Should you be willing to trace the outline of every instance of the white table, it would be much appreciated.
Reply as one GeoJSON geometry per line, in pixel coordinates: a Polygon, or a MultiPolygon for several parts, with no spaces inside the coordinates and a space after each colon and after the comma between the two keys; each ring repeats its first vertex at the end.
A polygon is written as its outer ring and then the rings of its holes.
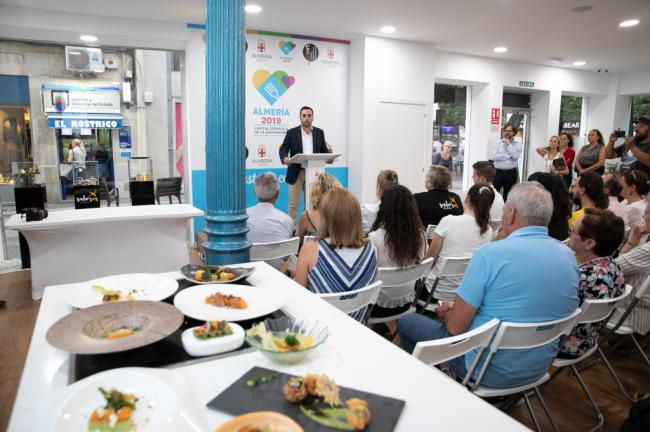
{"type": "Polygon", "coordinates": [[[204,215],[202,211],[189,204],[173,205],[155,205],[124,207],[110,207],[93,209],[52,211],[47,218],[41,221],[28,222],[18,214],[11,217],[5,227],[20,232],[26,237],[30,249],[32,280],[32,298],[37,299],[42,298],[44,286],[84,281],[110,275],[139,272],[161,272],[176,269],[189,262],[187,247],[187,219],[204,215]]]}
{"type": "MultiPolygon", "coordinates": [[[[303,288],[263,262],[255,263],[256,272],[248,279],[254,286],[275,291],[284,296],[286,303],[282,310],[293,316],[307,316],[326,323],[330,331],[330,337],[301,364],[285,367],[273,364],[257,352],[248,352],[234,356],[187,365],[175,369],[184,375],[202,415],[205,425],[211,430],[230,417],[204,407],[207,403],[253,366],[267,367],[296,374],[312,372],[325,373],[342,385],[407,401],[395,430],[407,432],[422,430],[470,430],[519,431],[528,430],[521,424],[477,397],[441,372],[425,365],[303,288]]],[[[9,431],[20,432],[31,430],[33,410],[38,401],[65,387],[69,379],[69,354],[53,348],[45,340],[46,331],[55,321],[69,313],[72,309],[63,301],[63,292],[72,285],[47,287],[42,301],[9,425],[9,431]]],[[[180,277],[175,271],[172,277],[180,277]]]]}

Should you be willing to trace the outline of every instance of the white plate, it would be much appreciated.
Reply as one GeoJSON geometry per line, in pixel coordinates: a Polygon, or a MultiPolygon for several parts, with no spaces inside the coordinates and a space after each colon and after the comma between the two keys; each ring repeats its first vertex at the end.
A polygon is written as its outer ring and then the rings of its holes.
{"type": "Polygon", "coordinates": [[[245,338],[245,331],[241,326],[235,323],[228,323],[233,333],[230,335],[207,339],[198,339],[193,334],[193,330],[198,327],[189,328],[182,332],[181,338],[183,346],[188,354],[195,357],[212,355],[232,351],[237,349],[243,345],[245,338]]]}
{"type": "Polygon", "coordinates": [[[123,274],[101,278],[78,284],[70,288],[65,292],[64,297],[68,304],[76,308],[82,309],[101,304],[103,295],[92,289],[93,285],[98,285],[108,290],[120,291],[125,296],[131,289],[138,289],[134,296],[136,300],[160,301],[163,300],[174,294],[178,288],[178,282],[172,278],[153,274],[123,274]]]}
{"type": "Polygon", "coordinates": [[[281,308],[284,304],[284,299],[277,292],[264,288],[232,284],[226,285],[206,284],[193,286],[180,291],[174,298],[174,305],[183,312],[186,316],[203,321],[242,321],[259,317],[269,314],[281,308]],[[243,298],[249,306],[245,309],[237,309],[213,306],[205,303],[205,298],[217,292],[227,295],[234,295],[243,298]]]}
{"type": "MultiPolygon", "coordinates": [[[[52,395],[37,406],[33,422],[34,430],[41,432],[59,432],[86,431],[89,418],[93,410],[104,406],[105,400],[97,388],[102,387],[108,390],[112,388],[128,393],[132,393],[139,398],[132,418],[135,424],[135,430],[141,432],[152,431],[188,431],[201,430],[196,426],[201,422],[195,419],[196,413],[191,409],[186,409],[183,400],[179,398],[177,389],[169,383],[179,384],[178,377],[163,377],[158,371],[150,373],[145,368],[124,368],[111,370],[90,376],[52,395]]],[[[181,388],[179,394],[186,394],[188,390],[181,388]]],[[[181,379],[181,386],[187,386],[181,379]]]]}

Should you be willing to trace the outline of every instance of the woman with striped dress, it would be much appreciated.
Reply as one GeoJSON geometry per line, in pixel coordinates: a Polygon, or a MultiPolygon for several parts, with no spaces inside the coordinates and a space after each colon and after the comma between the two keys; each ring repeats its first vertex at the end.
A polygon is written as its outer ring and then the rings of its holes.
{"type": "MultiPolygon", "coordinates": [[[[327,192],[320,203],[320,221],[318,229],[318,241],[306,243],[301,250],[298,259],[295,276],[295,281],[316,293],[347,292],[368,286],[374,281],[377,271],[377,251],[371,243],[364,239],[360,206],[353,194],[343,188],[334,188],[327,192]]],[[[362,322],[366,314],[367,307],[350,314],[354,318],[362,322]]]]}

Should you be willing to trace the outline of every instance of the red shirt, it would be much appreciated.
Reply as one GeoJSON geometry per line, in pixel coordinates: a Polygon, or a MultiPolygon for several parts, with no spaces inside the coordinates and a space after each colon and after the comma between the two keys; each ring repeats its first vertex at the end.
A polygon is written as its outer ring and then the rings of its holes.
{"type": "Polygon", "coordinates": [[[566,161],[567,165],[570,169],[572,168],[575,157],[575,151],[571,148],[567,148],[563,153],[563,155],[566,161]]]}

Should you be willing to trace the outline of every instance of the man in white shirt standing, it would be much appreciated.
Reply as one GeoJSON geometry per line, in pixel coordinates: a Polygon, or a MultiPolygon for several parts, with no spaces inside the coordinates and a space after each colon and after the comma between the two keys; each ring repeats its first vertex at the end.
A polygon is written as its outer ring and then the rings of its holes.
{"type": "MultiPolygon", "coordinates": [[[[254,192],[258,200],[258,204],[252,207],[247,208],[248,219],[247,224],[249,231],[247,235],[248,240],[252,243],[260,243],[284,240],[291,238],[293,231],[293,221],[287,214],[273,207],[279,195],[279,188],[278,181],[274,173],[268,172],[260,175],[255,178],[255,185],[254,192]]],[[[269,261],[270,265],[279,268],[282,260],[269,261]]]]}
{"type": "Polygon", "coordinates": [[[475,184],[480,183],[490,185],[493,189],[495,193],[495,197],[490,212],[490,219],[493,221],[501,221],[503,212],[504,200],[500,193],[495,189],[492,183],[496,173],[495,165],[489,161],[478,161],[472,165],[473,170],[472,179],[475,184]]]}
{"type": "Polygon", "coordinates": [[[507,200],[508,191],[518,182],[518,176],[517,163],[522,151],[522,145],[520,141],[514,138],[518,130],[512,123],[506,123],[503,129],[503,137],[494,145],[493,152],[493,159],[496,170],[496,173],[493,182],[495,189],[502,194],[504,200],[507,200]]]}

